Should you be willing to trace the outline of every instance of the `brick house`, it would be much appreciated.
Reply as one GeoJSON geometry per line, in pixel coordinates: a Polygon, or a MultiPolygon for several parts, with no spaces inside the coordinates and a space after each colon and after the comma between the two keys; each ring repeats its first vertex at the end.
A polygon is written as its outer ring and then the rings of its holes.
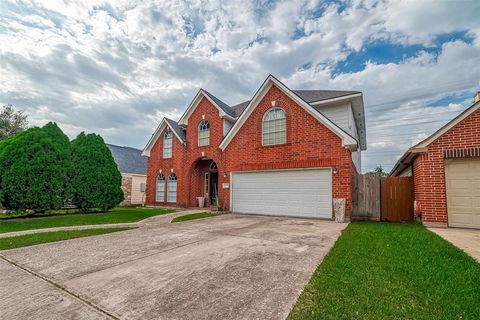
{"type": "Polygon", "coordinates": [[[197,197],[205,197],[206,205],[243,213],[329,218],[333,217],[332,199],[344,199],[345,211],[348,216],[352,206],[351,183],[353,174],[360,171],[361,151],[366,149],[364,110],[362,93],[355,91],[291,90],[270,74],[251,100],[231,107],[203,89],[198,92],[178,122],[165,118],[160,123],[142,153],[148,157],[146,203],[153,206],[173,205],[178,206],[197,206],[197,197]]]}
{"type": "Polygon", "coordinates": [[[107,146],[110,150],[120,172],[122,177],[122,190],[124,193],[124,199],[120,204],[121,206],[143,204],[145,203],[146,178],[147,160],[146,156],[142,156],[142,150],[129,147],[107,144],[107,146]]]}
{"type": "Polygon", "coordinates": [[[427,225],[475,228],[480,228],[480,93],[476,93],[474,104],[429,137],[411,148],[401,157],[391,171],[390,176],[413,176],[414,182],[416,209],[416,214],[420,216],[423,223],[427,225]]]}

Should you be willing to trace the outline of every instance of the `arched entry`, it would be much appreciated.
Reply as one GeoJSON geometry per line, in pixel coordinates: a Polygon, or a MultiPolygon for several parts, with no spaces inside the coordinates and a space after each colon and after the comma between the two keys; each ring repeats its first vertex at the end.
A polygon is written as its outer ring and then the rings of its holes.
{"type": "Polygon", "coordinates": [[[205,206],[218,207],[219,181],[218,167],[214,160],[210,158],[205,157],[196,161],[193,165],[191,179],[192,177],[191,192],[191,205],[197,205],[196,198],[199,197],[205,197],[205,206]]]}

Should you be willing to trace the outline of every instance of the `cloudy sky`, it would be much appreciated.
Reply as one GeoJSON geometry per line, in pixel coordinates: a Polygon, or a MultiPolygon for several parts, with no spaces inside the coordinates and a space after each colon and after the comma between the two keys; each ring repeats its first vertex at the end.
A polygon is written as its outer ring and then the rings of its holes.
{"type": "Polygon", "coordinates": [[[471,104],[473,94],[480,89],[480,0],[351,1],[187,1],[111,1],[81,0],[18,1],[0,0],[0,104],[10,103],[29,114],[31,125],[41,125],[49,121],[56,121],[72,139],[80,131],[98,132],[110,143],[142,148],[163,116],[178,119],[199,88],[203,87],[229,104],[236,104],[250,98],[269,73],[273,74],[293,89],[323,89],[358,90],[364,93],[366,112],[368,151],[363,154],[363,170],[370,170],[380,163],[387,171],[408,147],[430,134],[471,104]]]}

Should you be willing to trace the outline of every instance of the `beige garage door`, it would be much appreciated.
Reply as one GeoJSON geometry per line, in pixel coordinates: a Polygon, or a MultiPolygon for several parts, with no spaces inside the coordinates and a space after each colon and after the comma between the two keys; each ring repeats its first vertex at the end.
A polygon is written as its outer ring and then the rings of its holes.
{"type": "Polygon", "coordinates": [[[445,161],[445,171],[446,183],[447,203],[449,226],[455,227],[480,228],[480,159],[454,159],[445,161]]]}

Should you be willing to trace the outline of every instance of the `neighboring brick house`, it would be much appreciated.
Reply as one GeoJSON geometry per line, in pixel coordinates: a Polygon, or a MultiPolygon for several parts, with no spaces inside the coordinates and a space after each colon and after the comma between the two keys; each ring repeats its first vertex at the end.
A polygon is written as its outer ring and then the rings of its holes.
{"type": "Polygon", "coordinates": [[[145,202],[146,179],[147,157],[142,156],[142,150],[129,147],[124,147],[108,144],[107,144],[122,176],[122,189],[124,193],[124,200],[120,205],[124,206],[129,205],[144,204],[145,202]]]}
{"type": "Polygon", "coordinates": [[[333,218],[332,199],[344,199],[347,216],[352,208],[351,184],[353,175],[360,171],[361,151],[366,149],[364,110],[362,93],[354,91],[300,90],[292,91],[274,77],[269,75],[251,100],[232,106],[228,105],[203,89],[198,92],[178,122],[165,118],[161,122],[142,153],[148,157],[146,204],[154,206],[172,205],[181,206],[197,206],[197,197],[205,197],[207,205],[228,209],[235,212],[325,218],[333,218]]]}
{"type": "Polygon", "coordinates": [[[416,214],[421,215],[422,223],[429,225],[480,228],[480,93],[477,93],[474,104],[429,137],[411,148],[401,157],[392,170],[390,176],[414,176],[414,181],[416,208],[416,214]]]}

